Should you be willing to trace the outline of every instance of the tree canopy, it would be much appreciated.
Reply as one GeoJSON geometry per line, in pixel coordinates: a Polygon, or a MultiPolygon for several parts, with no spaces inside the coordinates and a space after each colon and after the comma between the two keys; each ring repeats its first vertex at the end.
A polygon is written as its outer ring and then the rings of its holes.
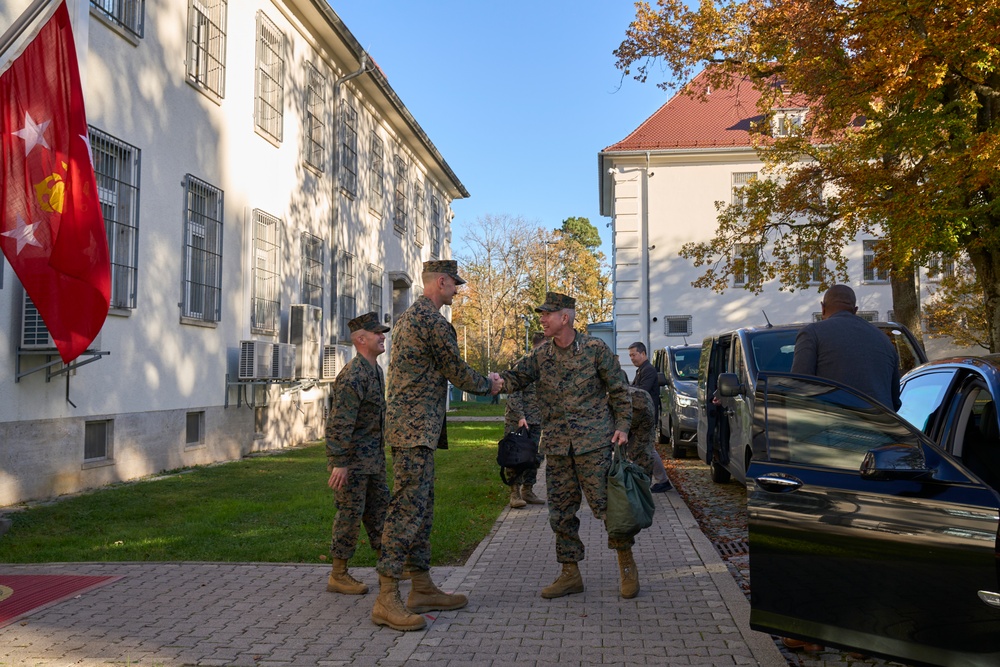
{"type": "MultiPolygon", "coordinates": [[[[655,8],[642,1],[616,54],[618,67],[642,81],[662,72],[661,87],[670,88],[703,69],[707,83],[723,87],[745,79],[760,93],[755,139],[768,176],[746,185],[742,204],[720,206],[719,230],[710,243],[688,245],[683,252],[697,264],[708,267],[700,283],[717,287],[735,270],[744,271],[745,254],[731,252],[734,247],[769,249],[754,259],[758,282],[747,285],[754,290],[773,277],[791,288],[805,287],[802,256],[822,252],[822,286],[846,278],[845,248],[862,232],[884,238],[878,262],[900,276],[938,255],[967,255],[983,292],[990,350],[1000,350],[1000,157],[1000,31],[1000,0],[973,1],[825,0],[709,0],[690,10],[682,0],[660,0],[655,8]],[[775,114],[795,107],[807,110],[801,122],[786,132],[775,132],[775,114]]],[[[685,94],[705,94],[689,87],[685,94]]]]}

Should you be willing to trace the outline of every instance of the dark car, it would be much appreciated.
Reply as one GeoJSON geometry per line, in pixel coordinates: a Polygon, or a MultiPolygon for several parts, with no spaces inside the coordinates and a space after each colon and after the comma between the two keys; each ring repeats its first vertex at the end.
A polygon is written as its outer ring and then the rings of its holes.
{"type": "Polygon", "coordinates": [[[661,443],[670,443],[671,455],[675,458],[681,458],[696,452],[698,416],[697,403],[697,386],[701,349],[700,345],[680,345],[659,349],[654,352],[653,366],[666,378],[666,383],[660,388],[661,408],[659,420],[659,439],[661,443]]]}
{"type": "MultiPolygon", "coordinates": [[[[754,389],[759,372],[787,372],[791,369],[796,335],[805,323],[741,328],[707,337],[703,341],[700,362],[698,389],[698,416],[697,449],[699,458],[711,466],[712,480],[723,484],[734,477],[741,483],[745,482],[745,472],[752,454],[750,430],[753,414],[754,389]]],[[[901,371],[905,372],[926,361],[926,356],[909,330],[896,323],[874,322],[892,341],[899,355],[901,371]]]]}
{"type": "Polygon", "coordinates": [[[1000,427],[995,406],[1000,397],[1000,355],[936,360],[917,367],[902,378],[902,408],[898,413],[837,383],[807,377],[764,373],[757,379],[753,425],[753,458],[747,472],[751,580],[751,628],[914,663],[940,665],[1000,665],[1000,494],[1000,427]]]}

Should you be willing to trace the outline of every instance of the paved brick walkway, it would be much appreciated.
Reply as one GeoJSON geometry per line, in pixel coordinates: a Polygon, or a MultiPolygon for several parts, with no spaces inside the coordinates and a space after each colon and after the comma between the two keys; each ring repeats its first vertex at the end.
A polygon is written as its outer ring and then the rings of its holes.
{"type": "MultiPolygon", "coordinates": [[[[642,588],[638,598],[623,601],[618,595],[618,570],[614,553],[607,549],[603,527],[585,507],[580,513],[587,557],[581,564],[587,591],[556,600],[543,600],[538,592],[558,575],[553,538],[543,506],[502,512],[492,533],[463,567],[433,568],[432,575],[442,589],[467,593],[471,601],[466,609],[429,615],[425,631],[403,633],[372,625],[369,616],[375,593],[354,597],[325,593],[327,566],[268,564],[173,563],[95,563],[0,566],[0,572],[123,575],[120,580],[37,612],[0,630],[0,666],[127,665],[133,667],[319,665],[550,665],[631,664],[728,666],[732,665],[787,666],[770,636],[749,630],[746,598],[676,492],[656,495],[657,515],[653,526],[638,536],[635,551],[642,588]]],[[[377,576],[372,568],[351,568],[355,575],[377,589],[377,576]]]]}

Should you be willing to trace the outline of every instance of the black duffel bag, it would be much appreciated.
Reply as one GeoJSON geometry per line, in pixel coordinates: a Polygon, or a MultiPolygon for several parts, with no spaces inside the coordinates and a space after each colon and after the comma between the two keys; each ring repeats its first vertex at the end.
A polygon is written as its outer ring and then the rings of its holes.
{"type": "Polygon", "coordinates": [[[528,428],[522,427],[505,435],[498,443],[497,463],[500,467],[500,477],[504,484],[510,485],[506,475],[507,468],[519,472],[535,466],[538,452],[537,447],[530,434],[528,428]]]}

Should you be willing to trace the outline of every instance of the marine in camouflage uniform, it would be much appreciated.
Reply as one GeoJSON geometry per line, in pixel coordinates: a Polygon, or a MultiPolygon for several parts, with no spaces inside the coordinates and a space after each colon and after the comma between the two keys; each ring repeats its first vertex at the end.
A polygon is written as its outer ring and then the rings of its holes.
{"type": "Polygon", "coordinates": [[[382,588],[371,617],[374,623],[405,630],[420,629],[414,620],[396,607],[391,595],[401,577],[411,578],[413,583],[406,607],[412,612],[422,613],[433,610],[459,609],[467,604],[466,596],[445,594],[434,586],[429,574],[431,553],[430,538],[433,516],[434,492],[434,451],[447,446],[445,415],[448,383],[475,394],[497,393],[499,385],[475,371],[461,359],[455,329],[439,312],[441,305],[450,305],[458,286],[464,283],[453,260],[424,262],[424,293],[396,321],[388,372],[388,397],[385,440],[392,450],[394,488],[382,537],[382,550],[377,566],[382,588]]]}
{"type": "Polygon", "coordinates": [[[390,329],[379,323],[377,313],[370,312],[348,322],[358,353],[339,373],[332,387],[332,403],[325,429],[328,470],[331,474],[329,484],[333,488],[337,511],[333,524],[330,552],[333,564],[327,587],[328,591],[349,594],[365,594],[369,587],[354,579],[347,571],[347,561],[354,555],[361,523],[365,527],[371,547],[378,552],[385,518],[390,496],[386,481],[386,463],[383,438],[383,427],[386,407],[385,396],[385,383],[382,370],[374,360],[384,349],[384,333],[390,329]]]}
{"type": "Polygon", "coordinates": [[[655,408],[652,398],[644,389],[631,385],[627,387],[632,406],[632,418],[629,439],[626,449],[626,456],[637,464],[652,478],[655,470],[655,427],[654,420],[655,408]]]}
{"type": "MultiPolygon", "coordinates": [[[[537,404],[535,383],[522,390],[508,394],[505,415],[505,434],[509,434],[523,427],[528,429],[529,436],[537,449],[541,435],[541,411],[537,404]]],[[[512,508],[521,508],[529,504],[546,504],[534,494],[533,488],[537,480],[537,472],[544,457],[539,453],[534,465],[522,470],[508,468],[503,471],[510,488],[510,504],[512,508]]],[[[544,334],[536,332],[533,339],[534,348],[545,342],[544,334]]]]}
{"type": "MultiPolygon", "coordinates": [[[[546,484],[550,525],[556,537],[556,556],[563,569],[556,581],[542,591],[542,597],[551,598],[584,591],[577,563],[584,558],[584,546],[579,537],[579,520],[576,516],[584,495],[595,517],[604,520],[607,507],[607,481],[614,442],[626,444],[631,420],[632,408],[617,355],[601,340],[574,330],[575,298],[550,291],[539,308],[544,334],[551,339],[520,360],[513,369],[500,374],[508,391],[518,391],[535,382],[542,419],[543,432],[540,449],[546,458],[546,484]]],[[[633,598],[638,592],[638,579],[631,551],[633,537],[608,535],[608,546],[618,552],[622,578],[621,595],[633,598]]]]}

